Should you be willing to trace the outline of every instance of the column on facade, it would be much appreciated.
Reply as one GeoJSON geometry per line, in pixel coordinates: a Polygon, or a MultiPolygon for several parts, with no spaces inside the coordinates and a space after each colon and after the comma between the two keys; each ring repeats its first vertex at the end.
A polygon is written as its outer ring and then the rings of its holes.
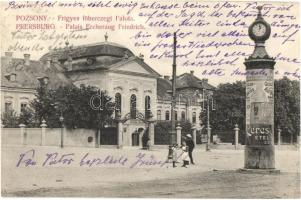
{"type": "Polygon", "coordinates": [[[26,145],[26,140],[25,127],[27,127],[23,124],[20,124],[19,127],[20,127],[20,131],[21,145],[26,145]]]}
{"type": "Polygon", "coordinates": [[[41,126],[41,144],[43,147],[46,143],[46,129],[47,125],[45,120],[43,118],[42,123],[40,126],[41,126]]]}
{"type": "Polygon", "coordinates": [[[178,124],[176,128],[176,136],[177,140],[176,140],[178,145],[180,146],[181,144],[181,132],[182,128],[178,122],[178,124]]]}

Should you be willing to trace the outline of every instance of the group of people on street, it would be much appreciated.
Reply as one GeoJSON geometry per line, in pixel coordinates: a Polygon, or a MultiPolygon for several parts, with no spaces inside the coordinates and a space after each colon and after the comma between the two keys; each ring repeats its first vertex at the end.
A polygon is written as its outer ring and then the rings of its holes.
{"type": "Polygon", "coordinates": [[[189,159],[191,164],[195,164],[193,160],[192,153],[195,146],[193,141],[192,138],[191,134],[187,134],[185,139],[180,147],[176,144],[172,147],[173,155],[173,167],[176,167],[176,163],[178,159],[177,154],[177,149],[179,149],[179,147],[182,151],[181,158],[182,156],[183,163],[182,167],[186,167],[186,169],[188,164],[189,166],[189,159]]]}

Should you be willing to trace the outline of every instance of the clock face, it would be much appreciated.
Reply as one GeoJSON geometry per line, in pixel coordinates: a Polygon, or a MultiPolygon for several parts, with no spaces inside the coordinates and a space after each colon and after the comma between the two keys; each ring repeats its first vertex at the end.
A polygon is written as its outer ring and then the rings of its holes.
{"type": "Polygon", "coordinates": [[[263,36],[266,32],[267,30],[265,25],[261,23],[258,23],[254,25],[252,29],[253,34],[258,37],[259,37],[263,36]]]}

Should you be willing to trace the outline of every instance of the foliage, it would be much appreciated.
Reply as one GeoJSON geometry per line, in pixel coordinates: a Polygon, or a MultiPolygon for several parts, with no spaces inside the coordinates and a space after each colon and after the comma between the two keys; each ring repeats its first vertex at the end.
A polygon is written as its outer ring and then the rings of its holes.
{"type": "MultiPolygon", "coordinates": [[[[223,130],[225,132],[233,131],[234,125],[237,123],[240,130],[240,135],[244,136],[245,132],[245,82],[237,81],[238,82],[221,84],[217,88],[213,97],[215,110],[210,109],[210,123],[212,130],[212,134],[222,134],[223,130]]],[[[275,100],[274,114],[275,134],[278,126],[281,128],[284,135],[289,134],[293,134],[295,139],[295,136],[300,133],[300,100],[299,81],[291,80],[286,77],[279,80],[275,80],[274,86],[275,88],[275,100]]],[[[207,109],[201,115],[201,119],[204,123],[205,126],[207,121],[207,109]]],[[[222,138],[228,138],[228,136],[223,135],[222,138]]],[[[208,107],[205,103],[205,109],[208,107]]]]}
{"type": "Polygon", "coordinates": [[[28,107],[26,107],[26,108],[22,110],[18,118],[18,123],[20,124],[22,124],[27,125],[25,126],[29,128],[40,127],[40,123],[36,120],[36,117],[34,112],[32,108],[28,107]]]}
{"type": "Polygon", "coordinates": [[[45,119],[48,126],[53,128],[62,126],[61,125],[59,118],[63,116],[63,121],[64,125],[68,128],[82,128],[99,129],[104,126],[105,123],[112,123],[112,116],[113,110],[110,110],[107,106],[102,106],[103,110],[94,110],[90,105],[90,100],[93,95],[100,95],[103,97],[94,99],[99,102],[102,98],[102,105],[105,105],[109,102],[111,102],[111,98],[103,93],[99,93],[99,89],[95,87],[87,86],[82,86],[78,88],[74,86],[68,86],[60,87],[55,90],[49,90],[44,86],[42,86],[37,89],[37,93],[36,98],[31,105],[35,112],[37,117],[40,122],[45,119]]]}
{"type": "MultiPolygon", "coordinates": [[[[214,135],[214,130],[232,130],[237,122],[238,126],[239,124],[239,128],[243,130],[245,126],[245,82],[239,81],[233,83],[227,83],[219,85],[214,93],[213,98],[213,106],[214,110],[212,110],[212,102],[209,103],[210,111],[209,115],[210,119],[210,124],[214,135]]],[[[207,122],[207,101],[205,104],[205,108],[204,112],[202,112],[201,116],[201,120],[205,126],[207,122]]]]}
{"type": "Polygon", "coordinates": [[[284,79],[276,80],[275,83],[275,119],[274,117],[275,125],[275,133],[277,128],[281,128],[284,135],[288,135],[293,134],[295,136],[300,134],[300,92],[299,81],[294,80],[290,80],[286,77],[282,78],[284,79]]]}
{"type": "MultiPolygon", "coordinates": [[[[169,139],[171,128],[171,121],[158,121],[155,125],[155,144],[158,145],[165,145],[169,144],[169,139]]],[[[182,138],[187,134],[192,134],[192,126],[190,122],[186,121],[178,121],[176,124],[180,123],[180,125],[182,129],[182,138]]]]}
{"type": "Polygon", "coordinates": [[[3,113],[2,114],[2,118],[1,116],[2,122],[5,128],[17,128],[19,127],[18,118],[19,120],[17,113],[13,110],[9,110],[3,113]]]}

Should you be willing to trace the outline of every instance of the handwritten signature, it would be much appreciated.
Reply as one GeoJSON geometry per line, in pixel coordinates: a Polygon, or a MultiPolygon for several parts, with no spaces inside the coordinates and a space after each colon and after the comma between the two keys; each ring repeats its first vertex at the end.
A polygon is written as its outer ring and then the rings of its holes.
{"type": "Polygon", "coordinates": [[[119,156],[111,155],[107,155],[100,157],[96,157],[90,154],[91,153],[86,153],[82,156],[78,156],[74,153],[61,153],[55,152],[47,153],[40,159],[36,158],[36,149],[32,149],[20,154],[17,162],[16,167],[27,167],[38,166],[43,167],[60,166],[64,166],[77,165],[81,167],[85,167],[110,166],[114,166],[134,168],[141,167],[152,167],[156,166],[159,167],[163,167],[166,162],[162,160],[157,159],[154,155],[139,152],[131,161],[129,157],[122,155],[117,155],[119,156]]]}

